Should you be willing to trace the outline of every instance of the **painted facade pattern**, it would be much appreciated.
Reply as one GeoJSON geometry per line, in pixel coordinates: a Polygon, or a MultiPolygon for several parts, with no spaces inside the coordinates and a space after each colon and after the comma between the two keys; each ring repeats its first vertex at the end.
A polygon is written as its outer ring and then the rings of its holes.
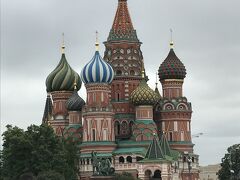
{"type": "Polygon", "coordinates": [[[155,91],[150,88],[147,83],[148,78],[145,71],[142,52],[140,48],[141,44],[132,23],[127,4],[127,0],[118,0],[118,6],[115,18],[113,24],[106,42],[104,42],[105,48],[104,58],[102,58],[98,50],[98,41],[96,44],[96,51],[92,59],[88,61],[82,70],[80,78],[66,61],[65,54],[62,54],[62,58],[59,64],[55,69],[48,77],[46,83],[48,94],[43,119],[43,123],[47,123],[52,126],[57,135],[72,139],[79,144],[80,163],[79,163],[81,179],[89,179],[92,175],[93,168],[92,164],[91,153],[96,152],[99,157],[108,158],[117,173],[126,171],[141,179],[148,179],[155,178],[164,180],[177,179],[187,180],[188,179],[196,180],[199,178],[198,155],[194,154],[191,133],[191,124],[192,108],[191,104],[183,94],[183,85],[186,74],[186,70],[184,65],[176,55],[171,44],[170,52],[158,69],[159,80],[161,83],[163,91],[160,93],[156,85],[155,91]],[[81,86],[81,79],[84,83],[87,94],[85,102],[77,93],[81,86]]]}

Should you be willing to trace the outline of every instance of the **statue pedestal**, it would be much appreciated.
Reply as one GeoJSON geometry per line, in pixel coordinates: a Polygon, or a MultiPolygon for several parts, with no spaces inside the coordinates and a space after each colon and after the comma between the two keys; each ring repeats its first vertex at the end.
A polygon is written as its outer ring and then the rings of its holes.
{"type": "Polygon", "coordinates": [[[114,176],[92,176],[91,175],[90,180],[114,180],[114,176]]]}

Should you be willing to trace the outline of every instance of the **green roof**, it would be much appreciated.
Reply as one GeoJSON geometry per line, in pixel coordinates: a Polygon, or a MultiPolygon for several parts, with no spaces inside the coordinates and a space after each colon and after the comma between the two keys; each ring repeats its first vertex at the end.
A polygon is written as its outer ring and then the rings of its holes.
{"type": "MultiPolygon", "coordinates": [[[[97,157],[112,157],[112,153],[97,153],[97,157]]],[[[80,158],[91,158],[92,156],[92,154],[90,153],[83,153],[85,154],[80,154],[80,158]]]]}
{"type": "Polygon", "coordinates": [[[137,124],[146,124],[144,125],[154,124],[155,126],[155,122],[152,120],[135,120],[134,123],[137,124]]]}
{"type": "Polygon", "coordinates": [[[102,145],[116,145],[115,142],[105,141],[92,141],[90,142],[84,142],[80,145],[83,146],[85,146],[90,145],[88,146],[102,145]]]}
{"type": "Polygon", "coordinates": [[[140,146],[150,146],[148,145],[152,142],[150,140],[146,141],[140,141],[126,140],[121,140],[117,142],[118,146],[120,147],[124,147],[128,146],[126,147],[135,146],[133,147],[140,146]]]}
{"type": "Polygon", "coordinates": [[[82,127],[82,125],[78,124],[71,124],[73,125],[69,125],[64,129],[71,129],[72,128],[77,129],[82,127]]]}
{"type": "Polygon", "coordinates": [[[135,114],[129,114],[123,113],[125,114],[121,113],[116,113],[114,116],[115,119],[127,118],[128,119],[135,119],[135,114]]]}
{"type": "Polygon", "coordinates": [[[148,159],[152,160],[155,159],[153,160],[158,159],[164,159],[164,155],[162,151],[161,147],[159,143],[159,141],[158,141],[156,136],[154,136],[152,141],[148,148],[145,158],[148,159]]]}
{"type": "Polygon", "coordinates": [[[178,160],[180,153],[179,151],[175,150],[171,150],[171,154],[174,160],[178,160]]]}
{"type": "Polygon", "coordinates": [[[146,152],[146,149],[142,147],[138,147],[136,148],[119,148],[114,151],[113,154],[117,155],[120,154],[139,154],[145,156],[146,152]]]}
{"type": "Polygon", "coordinates": [[[167,156],[172,157],[171,152],[171,150],[168,142],[164,133],[162,133],[160,143],[161,148],[164,155],[165,156],[167,156]]]}

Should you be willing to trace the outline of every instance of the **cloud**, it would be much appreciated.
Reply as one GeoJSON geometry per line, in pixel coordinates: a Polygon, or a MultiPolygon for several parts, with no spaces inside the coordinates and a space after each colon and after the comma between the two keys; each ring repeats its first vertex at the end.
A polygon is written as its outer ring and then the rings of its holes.
{"type": "MultiPolygon", "coordinates": [[[[193,105],[192,133],[204,132],[204,136],[198,139],[194,139],[196,146],[196,152],[200,154],[200,160],[202,164],[220,162],[226,148],[232,143],[236,143],[239,136],[240,123],[238,121],[240,105],[240,73],[239,69],[240,65],[239,57],[240,41],[238,34],[240,27],[239,21],[240,15],[238,8],[240,4],[238,0],[227,1],[209,0],[196,1],[188,0],[175,0],[169,1],[157,0],[129,1],[129,7],[133,22],[138,34],[139,38],[143,43],[142,48],[147,73],[150,79],[149,84],[153,89],[155,85],[155,74],[158,68],[169,52],[170,28],[173,28],[173,37],[175,45],[175,51],[187,68],[187,75],[184,85],[184,94],[193,105]],[[218,150],[218,155],[213,154],[217,151],[211,147],[213,143],[218,150]]],[[[94,0],[82,1],[71,1],[57,0],[47,1],[37,0],[33,1],[29,0],[8,0],[1,3],[1,81],[1,119],[3,125],[12,124],[25,128],[32,123],[40,124],[44,108],[46,95],[44,82],[47,76],[56,66],[60,59],[61,33],[65,32],[66,52],[67,60],[74,70],[79,73],[84,65],[92,58],[94,51],[95,31],[98,30],[102,42],[106,40],[114,18],[117,1],[98,1],[94,0]]],[[[83,86],[80,92],[81,97],[85,97],[86,92],[83,86]]],[[[104,46],[101,44],[101,55],[104,51],[104,46]]]]}

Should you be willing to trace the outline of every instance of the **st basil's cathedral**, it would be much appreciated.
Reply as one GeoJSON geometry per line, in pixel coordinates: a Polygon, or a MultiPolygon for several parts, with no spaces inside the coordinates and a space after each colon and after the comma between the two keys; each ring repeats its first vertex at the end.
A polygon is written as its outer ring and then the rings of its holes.
{"type": "Polygon", "coordinates": [[[136,178],[143,179],[180,180],[195,180],[199,179],[199,156],[193,152],[194,145],[191,138],[191,122],[192,108],[191,104],[183,94],[183,85],[186,74],[186,70],[184,65],[174,52],[173,42],[170,42],[170,48],[169,53],[165,59],[160,64],[158,71],[159,80],[162,86],[162,93],[158,92],[157,81],[155,90],[151,89],[147,84],[148,78],[145,71],[143,55],[141,49],[141,42],[138,38],[136,30],[134,29],[128,9],[127,0],[118,0],[118,5],[113,24],[107,39],[104,43],[105,47],[103,58],[99,51],[99,44],[97,39],[95,46],[97,46],[91,61],[86,60],[85,65],[79,75],[69,64],[66,57],[64,43],[62,46],[62,52],[60,61],[57,66],[47,77],[46,82],[47,98],[42,122],[51,125],[57,135],[67,137],[71,136],[78,144],[79,150],[79,161],[80,175],[79,179],[90,179],[93,173],[93,166],[92,153],[95,152],[98,157],[105,158],[109,160],[116,173],[129,172],[136,178]],[[83,81],[87,94],[85,101],[78,95],[78,91],[81,87],[83,81]]]}

